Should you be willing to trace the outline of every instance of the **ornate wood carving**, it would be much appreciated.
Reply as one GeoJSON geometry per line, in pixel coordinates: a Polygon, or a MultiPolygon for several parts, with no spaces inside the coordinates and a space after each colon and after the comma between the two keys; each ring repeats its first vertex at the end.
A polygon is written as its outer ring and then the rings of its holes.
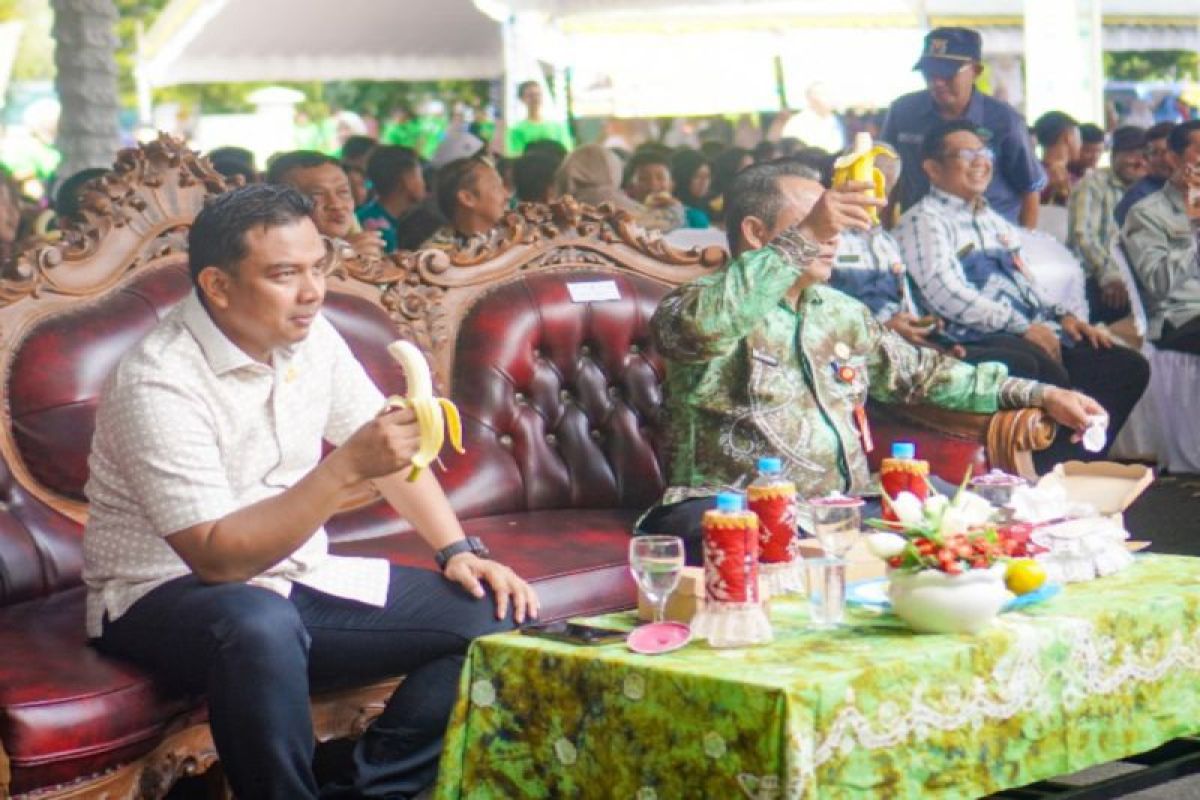
{"type": "Polygon", "coordinates": [[[225,179],[179,140],[163,134],[156,140],[140,147],[121,150],[111,172],[95,181],[100,191],[85,194],[81,224],[67,227],[60,242],[40,245],[18,257],[16,280],[0,280],[0,307],[46,291],[69,296],[84,296],[98,293],[117,281],[126,272],[156,258],[186,250],[186,229],[203,204],[205,197],[228,189],[225,179]]]}
{"type": "Polygon", "coordinates": [[[641,229],[627,212],[606,204],[596,207],[585,205],[568,196],[548,205],[527,203],[505,215],[498,232],[481,245],[462,250],[436,249],[398,253],[382,260],[344,259],[337,277],[380,286],[380,301],[396,322],[401,335],[422,347],[430,358],[442,391],[447,391],[458,325],[466,311],[480,295],[527,272],[586,268],[639,274],[668,285],[678,285],[723,265],[727,255],[722,247],[678,249],[666,242],[659,233],[641,229]]]}
{"type": "Polygon", "coordinates": [[[1055,422],[1040,409],[1028,408],[998,412],[991,417],[987,430],[986,445],[990,464],[994,467],[1036,481],[1037,474],[1032,461],[1032,453],[1049,447],[1054,438],[1057,426],[1055,422]]]}
{"type": "MultiPolygon", "coordinates": [[[[217,763],[216,753],[207,723],[194,723],[169,734],[153,751],[137,761],[98,776],[89,776],[69,784],[42,789],[16,796],[13,800],[155,800],[164,797],[174,784],[183,778],[203,774],[217,763]]],[[[357,689],[337,691],[315,696],[311,702],[315,738],[320,742],[360,735],[377,716],[400,681],[396,679],[357,689]]],[[[0,790],[5,789],[7,784],[0,782],[0,790]]],[[[7,793],[0,792],[0,797],[8,797],[7,793]]]]}

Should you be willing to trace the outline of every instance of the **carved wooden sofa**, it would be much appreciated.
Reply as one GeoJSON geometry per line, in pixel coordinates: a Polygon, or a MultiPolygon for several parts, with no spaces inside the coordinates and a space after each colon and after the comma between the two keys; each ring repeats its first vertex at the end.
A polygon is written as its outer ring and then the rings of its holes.
{"type": "MultiPolygon", "coordinates": [[[[485,538],[496,554],[535,582],[550,618],[629,607],[636,597],[624,563],[630,523],[661,493],[665,447],[660,384],[664,367],[649,338],[648,319],[667,288],[720,265],[720,251],[681,253],[647,237],[620,214],[579,207],[568,199],[554,206],[525,208],[505,219],[506,234],[489,252],[403,254],[385,261],[360,261],[349,253],[332,274],[325,312],[386,394],[402,390],[403,380],[383,348],[397,334],[414,340],[429,352],[443,391],[453,395],[464,415],[467,454],[446,453],[443,483],[468,532],[485,538]],[[618,300],[573,303],[569,284],[613,282],[618,300]]],[[[105,182],[107,199],[92,198],[85,227],[69,232],[64,242],[23,255],[19,280],[0,283],[0,355],[4,414],[0,432],[0,798],[160,798],[180,776],[206,771],[215,759],[201,698],[172,696],[127,664],[103,658],[84,642],[80,541],[87,510],[82,491],[97,395],[106,376],[122,354],[188,291],[184,232],[207,195],[225,189],[221,176],[169,138],[124,153],[105,182]]],[[[915,437],[948,477],[957,477],[967,465],[1028,466],[1027,450],[1048,443],[1050,431],[1034,410],[988,417],[874,409],[875,429],[882,449],[893,436],[915,437]]],[[[327,526],[336,552],[385,556],[397,563],[429,566],[427,548],[377,499],[366,493],[327,526]]],[[[354,735],[369,721],[395,682],[313,696],[314,725],[321,740],[354,735]]]]}

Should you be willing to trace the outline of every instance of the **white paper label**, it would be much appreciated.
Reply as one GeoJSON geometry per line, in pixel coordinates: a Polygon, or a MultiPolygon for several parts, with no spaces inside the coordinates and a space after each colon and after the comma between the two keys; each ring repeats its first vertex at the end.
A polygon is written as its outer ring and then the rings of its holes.
{"type": "Polygon", "coordinates": [[[620,294],[616,282],[612,280],[605,281],[571,282],[566,283],[572,301],[576,303],[611,301],[620,299],[620,294]]]}

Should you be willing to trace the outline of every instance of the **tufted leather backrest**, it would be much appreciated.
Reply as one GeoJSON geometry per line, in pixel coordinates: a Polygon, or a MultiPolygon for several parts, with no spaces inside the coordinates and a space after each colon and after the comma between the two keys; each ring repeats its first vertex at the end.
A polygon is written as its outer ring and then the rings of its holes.
{"type": "Polygon", "coordinates": [[[451,497],[460,514],[570,508],[645,508],[655,501],[663,489],[665,429],[661,388],[665,365],[651,342],[649,320],[667,287],[637,275],[581,270],[525,274],[480,296],[460,324],[452,382],[453,396],[463,414],[468,454],[449,458],[451,497]],[[572,302],[567,284],[611,280],[619,291],[619,300],[582,303],[572,302]]]}
{"type": "MultiPolygon", "coordinates": [[[[125,352],[144,336],[191,288],[182,258],[170,264],[143,272],[95,302],[83,303],[35,322],[15,346],[6,387],[15,450],[31,479],[58,496],[84,503],[83,489],[88,476],[87,463],[99,397],[104,382],[125,352]]],[[[79,525],[32,497],[0,463],[0,502],[25,525],[8,524],[12,518],[0,514],[0,604],[7,604],[77,584],[81,565],[79,525]]],[[[385,311],[364,298],[330,291],[323,312],[342,335],[384,393],[403,392],[403,374],[386,352],[386,345],[396,338],[395,329],[385,311]]]]}

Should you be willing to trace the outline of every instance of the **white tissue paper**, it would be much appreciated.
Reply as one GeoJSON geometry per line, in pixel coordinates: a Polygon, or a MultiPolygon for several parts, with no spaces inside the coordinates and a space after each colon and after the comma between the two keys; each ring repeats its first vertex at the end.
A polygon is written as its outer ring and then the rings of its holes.
{"type": "Polygon", "coordinates": [[[1091,453],[1100,452],[1104,447],[1107,441],[1107,432],[1108,420],[1106,416],[1097,415],[1089,418],[1089,423],[1082,436],[1082,446],[1091,453]]]}
{"type": "Polygon", "coordinates": [[[1017,487],[1010,503],[1015,519],[1033,524],[1032,543],[1046,550],[1033,556],[1046,570],[1048,580],[1055,582],[1080,582],[1115,573],[1132,563],[1133,558],[1123,544],[1130,536],[1116,518],[1102,516],[1090,504],[1071,502],[1061,484],[1037,487],[1017,487]]]}

